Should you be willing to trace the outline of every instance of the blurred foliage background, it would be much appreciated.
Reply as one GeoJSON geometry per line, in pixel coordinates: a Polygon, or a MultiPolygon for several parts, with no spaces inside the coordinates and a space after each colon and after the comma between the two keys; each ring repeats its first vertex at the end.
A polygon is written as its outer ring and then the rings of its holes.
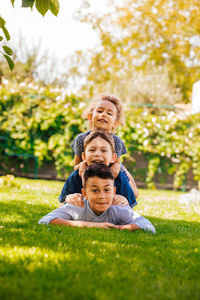
{"type": "MultiPolygon", "coordinates": [[[[86,130],[86,124],[82,117],[82,113],[88,104],[88,100],[66,95],[65,91],[60,89],[49,86],[39,86],[33,83],[24,84],[24,82],[15,85],[4,81],[0,89],[0,136],[7,138],[7,145],[1,146],[1,169],[9,173],[14,161],[7,156],[5,151],[19,154],[23,153],[32,154],[38,157],[40,165],[53,162],[60,176],[67,176],[72,169],[73,165],[73,154],[70,144],[78,133],[86,130]]],[[[177,112],[153,108],[137,107],[127,104],[126,107],[126,125],[118,129],[118,134],[124,141],[127,147],[128,153],[126,159],[126,163],[130,171],[136,175],[134,153],[138,153],[143,154],[148,163],[142,179],[147,183],[148,187],[154,188],[153,180],[157,172],[165,174],[174,174],[174,187],[180,187],[186,175],[192,167],[195,181],[200,181],[200,133],[199,114],[192,115],[188,113],[177,111],[177,112]]]]}
{"type": "Polygon", "coordinates": [[[156,105],[174,105],[178,103],[191,103],[192,84],[199,80],[200,72],[200,26],[199,19],[200,1],[146,0],[141,1],[123,0],[115,2],[104,0],[107,5],[107,10],[95,11],[95,1],[83,1],[80,10],[76,12],[76,18],[93,27],[99,37],[99,46],[86,52],[80,51],[60,62],[53,58],[48,57],[48,53],[40,53],[40,42],[28,46],[21,36],[14,49],[15,68],[11,73],[6,61],[1,60],[0,67],[0,133],[1,139],[0,158],[0,168],[3,173],[15,172],[14,166],[24,169],[23,159],[8,157],[9,153],[33,155],[37,156],[40,165],[54,163],[60,177],[67,177],[73,166],[73,155],[70,144],[78,133],[86,130],[86,124],[81,116],[84,109],[88,104],[89,99],[97,93],[105,91],[117,94],[122,98],[126,115],[126,125],[118,129],[118,134],[125,142],[128,152],[124,162],[136,179],[144,181],[151,188],[155,187],[154,180],[158,173],[164,183],[166,174],[173,175],[173,183],[175,188],[181,187],[187,174],[192,170],[195,182],[200,182],[200,114],[192,114],[177,109],[171,110],[151,108],[135,105],[144,103],[156,105]],[[137,165],[135,154],[143,156],[147,162],[146,167],[141,173],[137,165]],[[59,75],[55,70],[62,69],[59,75]]]}

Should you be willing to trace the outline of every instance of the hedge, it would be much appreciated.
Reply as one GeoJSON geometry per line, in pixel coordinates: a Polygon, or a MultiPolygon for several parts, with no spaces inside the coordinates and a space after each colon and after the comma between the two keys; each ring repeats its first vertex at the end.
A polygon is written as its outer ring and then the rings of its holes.
{"type": "MultiPolygon", "coordinates": [[[[72,169],[73,165],[73,152],[70,145],[77,134],[86,130],[86,123],[81,116],[83,111],[88,104],[88,101],[72,96],[67,96],[64,90],[54,89],[48,86],[41,88],[32,84],[26,86],[22,84],[11,88],[7,85],[0,86],[0,136],[7,140],[6,151],[19,154],[24,153],[37,156],[40,164],[49,163],[55,163],[56,169],[60,176],[67,176],[72,169]]],[[[129,105],[126,109],[126,125],[118,129],[118,134],[124,141],[128,150],[127,161],[134,168],[133,152],[142,153],[148,163],[145,178],[148,187],[154,188],[154,178],[157,172],[162,172],[168,174],[174,174],[174,187],[177,188],[181,186],[186,175],[192,168],[195,181],[200,182],[200,114],[191,114],[178,111],[174,111],[150,109],[142,107],[136,107],[129,105]]],[[[14,163],[23,165],[17,160],[11,162],[6,154],[4,147],[1,147],[1,168],[9,172],[14,163]]]]}

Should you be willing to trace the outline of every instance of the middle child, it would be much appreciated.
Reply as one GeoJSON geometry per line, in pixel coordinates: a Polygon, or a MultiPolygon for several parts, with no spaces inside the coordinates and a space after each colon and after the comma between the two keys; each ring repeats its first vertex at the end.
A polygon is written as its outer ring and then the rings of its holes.
{"type": "MultiPolygon", "coordinates": [[[[115,152],[115,147],[114,140],[111,134],[96,131],[91,133],[85,138],[84,145],[84,151],[82,154],[82,159],[86,161],[87,165],[90,165],[95,163],[104,164],[109,166],[115,162],[117,158],[117,154],[115,152]]],[[[77,171],[73,171],[66,181],[59,197],[59,201],[62,203],[66,201],[70,201],[71,205],[73,200],[75,201],[74,204],[81,205],[85,205],[82,199],[81,190],[83,188],[82,179],[79,175],[79,170],[75,170],[77,171]]],[[[128,178],[125,171],[120,171],[118,175],[115,179],[114,183],[116,187],[116,195],[113,200],[113,204],[125,204],[126,200],[127,199],[130,206],[132,207],[137,204],[135,196],[133,191],[129,183],[128,178]],[[125,197],[126,199],[122,198],[125,197]]]]}

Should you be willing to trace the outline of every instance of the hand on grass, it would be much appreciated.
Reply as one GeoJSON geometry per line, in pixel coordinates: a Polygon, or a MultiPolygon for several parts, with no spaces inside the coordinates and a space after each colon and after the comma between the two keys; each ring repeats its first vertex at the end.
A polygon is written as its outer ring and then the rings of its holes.
{"type": "Polygon", "coordinates": [[[93,227],[106,229],[115,228],[115,225],[108,222],[99,223],[93,222],[83,222],[82,220],[83,225],[82,223],[83,226],[80,227],[84,227],[91,228],[93,227]]]}
{"type": "Polygon", "coordinates": [[[140,230],[141,228],[135,224],[128,224],[126,225],[115,225],[115,229],[122,230],[127,230],[131,231],[140,230]]]}
{"type": "Polygon", "coordinates": [[[74,194],[67,195],[65,199],[65,203],[68,203],[78,207],[84,207],[83,197],[82,194],[78,193],[74,193],[74,194]]]}
{"type": "Polygon", "coordinates": [[[129,203],[127,199],[123,196],[122,195],[118,195],[116,194],[113,200],[113,203],[111,204],[115,205],[119,205],[123,207],[127,205],[129,205],[129,203]]]}

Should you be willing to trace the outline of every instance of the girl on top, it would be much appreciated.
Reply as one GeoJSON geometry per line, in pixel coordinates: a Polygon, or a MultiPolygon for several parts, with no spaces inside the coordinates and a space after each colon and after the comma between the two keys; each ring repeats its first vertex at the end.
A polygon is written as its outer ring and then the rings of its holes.
{"type": "Polygon", "coordinates": [[[79,175],[82,176],[87,166],[86,162],[82,160],[81,155],[84,150],[84,141],[87,136],[90,132],[98,131],[102,131],[106,133],[112,133],[114,139],[115,145],[115,151],[117,154],[117,160],[111,167],[114,178],[117,177],[121,168],[125,171],[128,177],[130,185],[134,192],[136,199],[138,195],[137,187],[134,180],[132,176],[125,167],[120,164],[120,156],[127,153],[127,151],[124,142],[116,135],[114,133],[119,125],[123,123],[123,114],[122,105],[120,99],[114,95],[108,93],[100,94],[92,100],[91,104],[86,112],[86,116],[89,122],[91,130],[80,134],[77,136],[71,145],[75,153],[75,157],[74,162],[75,166],[75,170],[79,168],[79,175]]]}

